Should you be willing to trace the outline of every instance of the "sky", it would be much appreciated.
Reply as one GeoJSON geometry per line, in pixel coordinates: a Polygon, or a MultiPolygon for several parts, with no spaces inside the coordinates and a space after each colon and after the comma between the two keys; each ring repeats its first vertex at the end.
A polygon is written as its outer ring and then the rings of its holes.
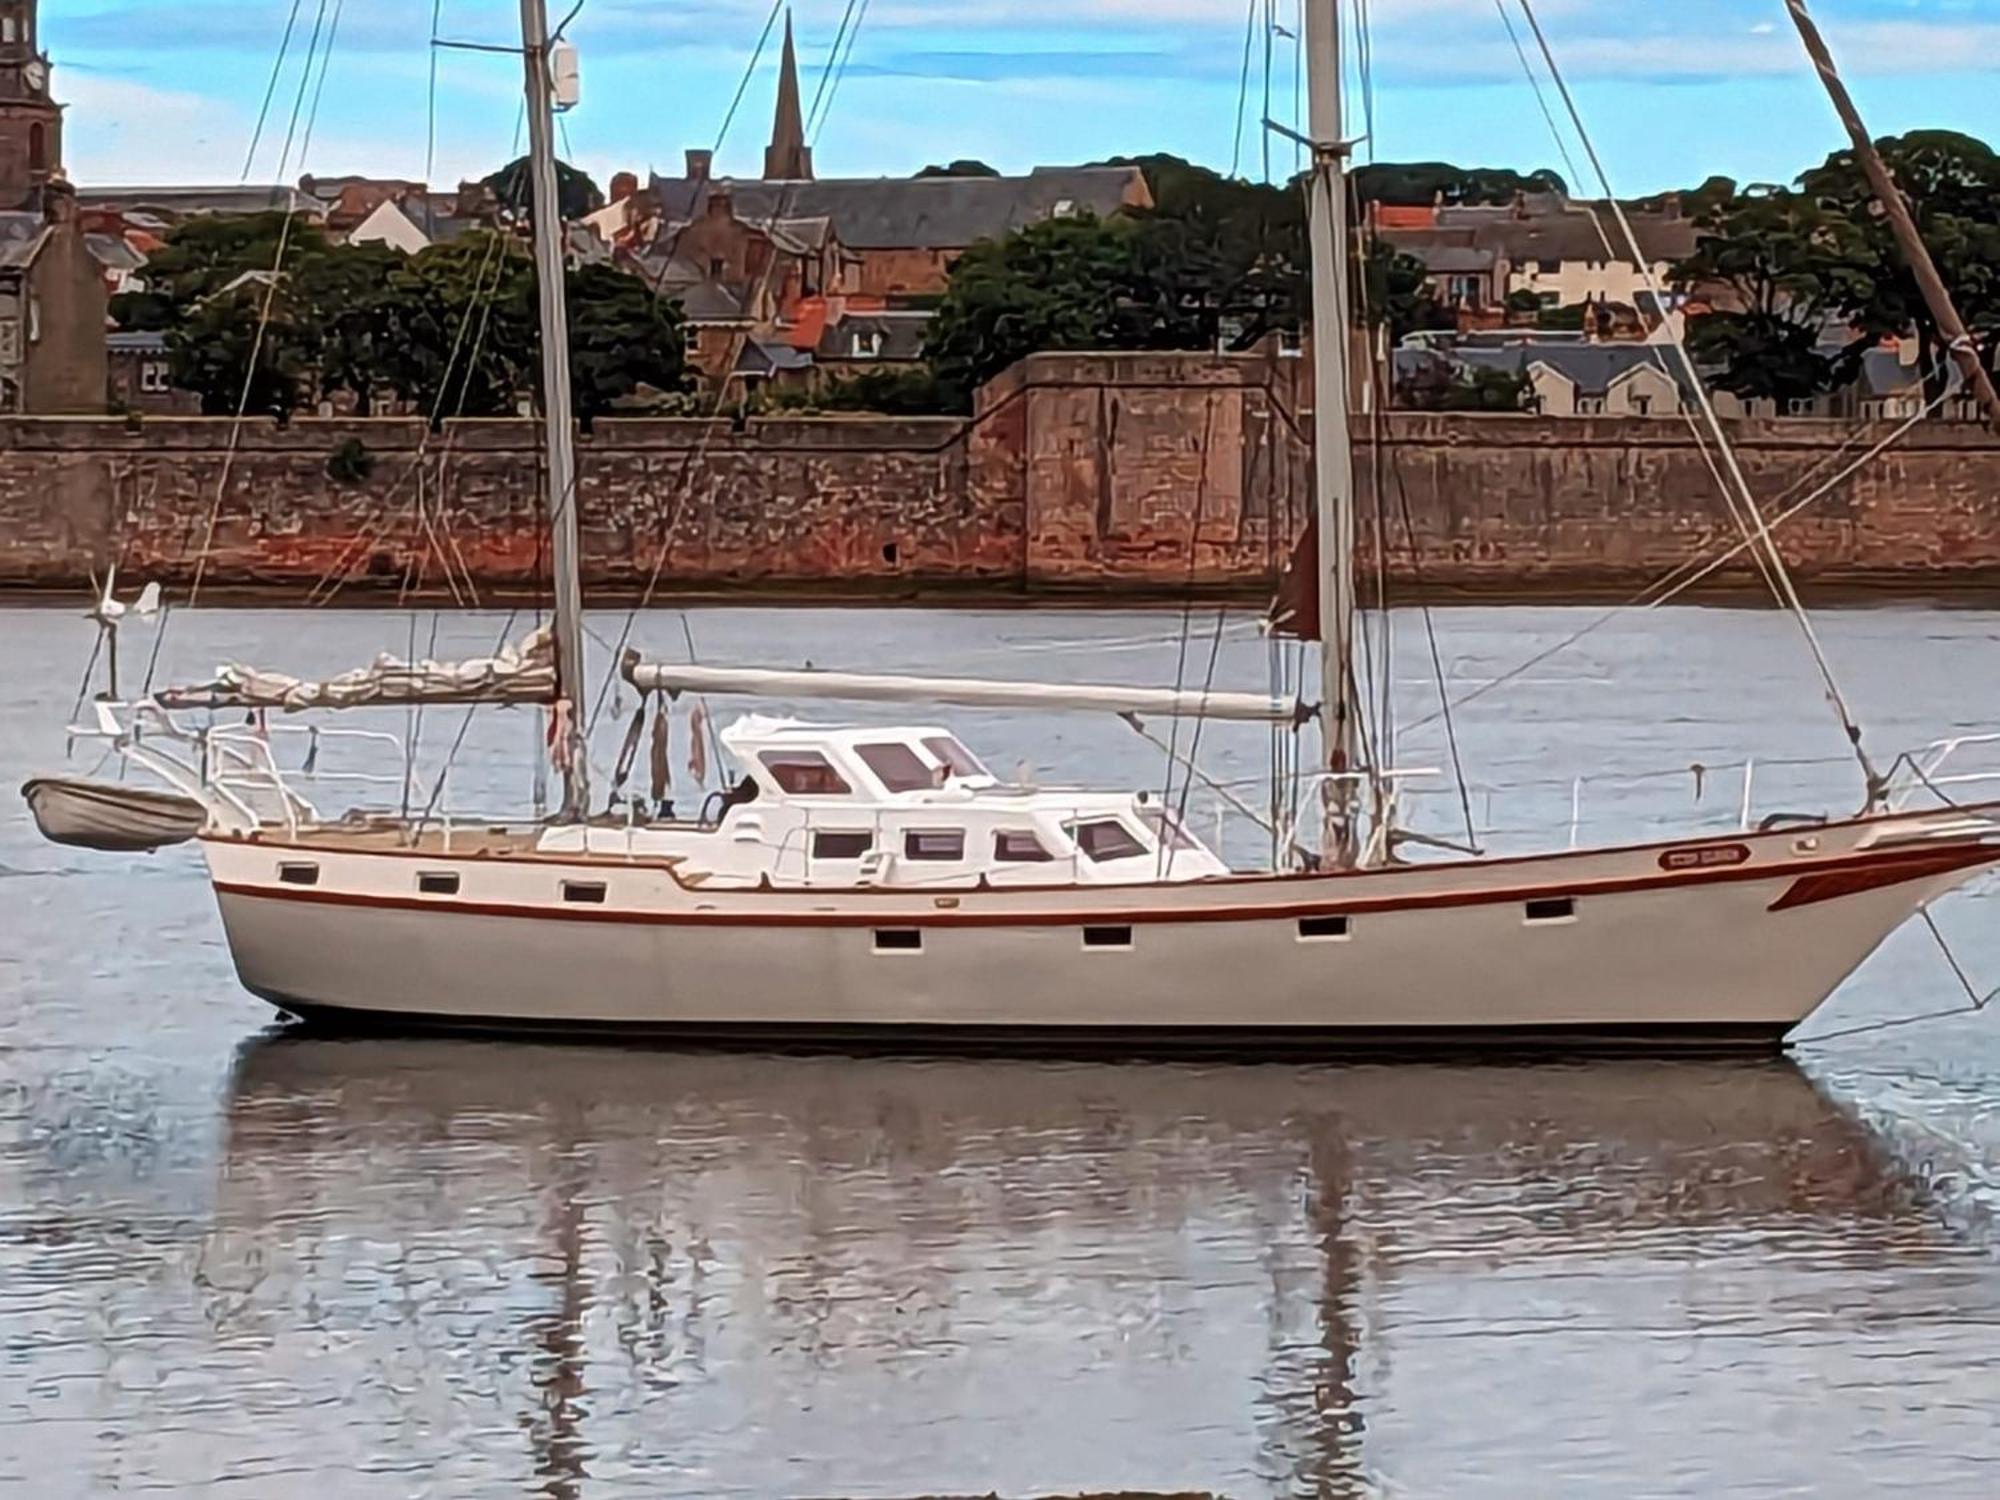
{"type": "MultiPolygon", "coordinates": [[[[41,35],[67,115],[65,153],[71,178],[85,184],[294,181],[304,172],[410,177],[446,186],[518,155],[520,65],[514,56],[430,47],[433,32],[446,39],[504,45],[519,38],[517,0],[41,0],[41,35]],[[316,22],[323,23],[313,79],[300,77],[316,22]]],[[[1296,120],[1297,0],[796,0],[793,10],[819,175],[906,175],[931,162],[972,156],[1005,170],[1162,150],[1256,177],[1292,171],[1295,146],[1256,127],[1265,110],[1267,34],[1271,117],[1296,120]],[[860,19],[845,66],[828,72],[830,49],[847,13],[860,19]]],[[[1532,0],[1616,191],[1627,195],[1692,185],[1717,172],[1748,182],[1786,182],[1837,147],[1840,133],[1778,0],[1532,0]]],[[[605,183],[614,170],[678,172],[685,148],[721,145],[717,171],[756,175],[775,97],[775,34],[722,133],[773,0],[584,0],[568,31],[581,53],[583,100],[562,119],[561,152],[605,183]]],[[[1596,186],[1573,139],[1568,169],[1494,0],[1350,0],[1349,21],[1366,15],[1368,110],[1350,35],[1348,113],[1361,157],[1562,170],[1576,188],[1596,186]]],[[[1876,134],[1942,126],[2000,139],[2000,0],[1817,0],[1813,7],[1876,134]]],[[[575,0],[549,0],[558,19],[575,0]]]]}

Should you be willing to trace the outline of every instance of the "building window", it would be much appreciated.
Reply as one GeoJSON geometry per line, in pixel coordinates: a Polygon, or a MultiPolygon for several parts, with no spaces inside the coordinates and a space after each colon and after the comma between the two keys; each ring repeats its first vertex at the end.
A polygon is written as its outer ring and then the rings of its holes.
{"type": "Polygon", "coordinates": [[[1579,397],[1576,402],[1576,411],[1578,415],[1603,415],[1605,408],[1604,397],[1579,397]]]}
{"type": "Polygon", "coordinates": [[[1651,414],[1652,408],[1652,396],[1645,394],[1634,394],[1629,399],[1629,403],[1632,414],[1639,416],[1647,416],[1651,414]]]}
{"type": "Polygon", "coordinates": [[[16,19],[11,15],[0,17],[0,43],[12,44],[19,39],[16,19]]]}
{"type": "Polygon", "coordinates": [[[0,320],[0,365],[16,365],[20,363],[22,350],[21,329],[19,320],[11,319],[0,320]]]}
{"type": "Polygon", "coordinates": [[[46,170],[47,165],[47,153],[46,130],[42,123],[33,123],[29,129],[28,142],[29,166],[32,171],[46,170]]]}

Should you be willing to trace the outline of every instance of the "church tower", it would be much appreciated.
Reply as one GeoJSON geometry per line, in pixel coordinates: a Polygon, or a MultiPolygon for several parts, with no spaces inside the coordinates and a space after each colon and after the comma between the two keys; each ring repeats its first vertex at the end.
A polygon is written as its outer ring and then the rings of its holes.
{"type": "Polygon", "coordinates": [[[49,62],[39,49],[37,33],[37,0],[0,0],[0,210],[40,209],[45,185],[61,171],[62,108],[49,97],[49,62]]]}
{"type": "Polygon", "coordinates": [[[777,105],[772,139],[766,151],[763,175],[764,180],[810,180],[813,176],[810,146],[806,144],[790,12],[787,8],[777,105]]]}

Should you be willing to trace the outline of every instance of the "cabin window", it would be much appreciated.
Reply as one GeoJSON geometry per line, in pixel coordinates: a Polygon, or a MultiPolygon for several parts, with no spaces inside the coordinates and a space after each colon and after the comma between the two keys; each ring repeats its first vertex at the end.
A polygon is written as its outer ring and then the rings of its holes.
{"type": "Polygon", "coordinates": [[[1151,805],[1140,808],[1140,817],[1160,843],[1176,851],[1189,850],[1199,847],[1194,839],[1188,835],[1174,814],[1162,806],[1151,805]]]}
{"type": "Polygon", "coordinates": [[[1079,849],[1094,862],[1110,861],[1146,855],[1148,850],[1119,819],[1107,818],[1065,825],[1065,830],[1075,841],[1079,849]]]}
{"type": "Polygon", "coordinates": [[[983,777],[989,774],[984,765],[965,747],[951,736],[931,736],[921,740],[923,747],[946,767],[951,775],[962,777],[983,777]]]}
{"type": "Polygon", "coordinates": [[[762,765],[783,792],[792,795],[810,796],[849,795],[852,789],[826,757],[815,751],[769,751],[759,756],[762,765]]]}
{"type": "Polygon", "coordinates": [[[1345,914],[1303,917],[1298,920],[1298,935],[1302,940],[1330,940],[1347,938],[1350,934],[1350,920],[1345,914]]]}
{"type": "Polygon", "coordinates": [[[1528,901],[1525,905],[1525,918],[1530,923],[1548,923],[1569,921],[1575,917],[1575,898],[1566,897],[1542,898],[1528,901]]]}
{"type": "Polygon", "coordinates": [[[315,886],[319,879],[319,868],[316,863],[296,862],[283,862],[278,867],[278,879],[280,883],[301,886],[315,886]]]}
{"type": "Polygon", "coordinates": [[[856,752],[888,792],[901,793],[932,789],[939,784],[939,777],[929,765],[907,745],[898,741],[859,745],[856,752]]]}
{"type": "Polygon", "coordinates": [[[813,856],[815,860],[857,860],[868,854],[873,846],[873,835],[866,831],[819,830],[814,833],[813,856]]]}
{"type": "Polygon", "coordinates": [[[561,887],[562,900],[575,904],[604,904],[607,894],[607,886],[602,882],[563,881],[561,887]]]}
{"type": "Polygon", "coordinates": [[[874,947],[876,952],[908,952],[921,951],[923,944],[921,929],[877,929],[874,933],[874,947]]]}
{"type": "Polygon", "coordinates": [[[1133,929],[1128,925],[1113,926],[1092,926],[1083,928],[1083,946],[1088,949],[1123,949],[1132,947],[1133,929]]]}
{"type": "Polygon", "coordinates": [[[963,829],[940,829],[930,830],[912,829],[905,832],[904,855],[908,860],[923,862],[958,862],[964,859],[965,836],[963,829]]]}
{"type": "Polygon", "coordinates": [[[418,889],[421,894],[442,896],[457,895],[460,889],[460,877],[456,872],[440,871],[425,871],[418,874],[418,889]]]}
{"type": "Polygon", "coordinates": [[[1000,830],[994,834],[994,860],[1001,863],[1037,863],[1052,862],[1055,858],[1034,832],[1022,830],[1000,830]]]}

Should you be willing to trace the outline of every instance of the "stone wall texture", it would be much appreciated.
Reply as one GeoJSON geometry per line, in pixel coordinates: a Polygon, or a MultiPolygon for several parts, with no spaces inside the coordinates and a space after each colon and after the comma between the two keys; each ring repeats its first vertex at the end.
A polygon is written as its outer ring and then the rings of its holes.
{"type": "MultiPolygon", "coordinates": [[[[580,441],[580,505],[589,582],[604,589],[783,589],[882,596],[924,590],[1179,594],[1192,588],[1257,592],[1276,575],[1310,506],[1309,408],[1297,360],[1274,356],[1039,355],[988,385],[971,418],[603,421],[580,441]]],[[[430,597],[519,593],[545,578],[535,423],[513,420],[451,423],[441,433],[398,419],[231,423],[225,419],[0,419],[0,585],[74,587],[115,560],[125,578],[328,593],[415,589],[430,597]],[[366,451],[366,477],[336,478],[328,460],[346,443],[366,451]]],[[[1388,578],[1402,590],[1564,598],[1623,594],[1738,542],[1742,534],[1695,435],[1682,419],[1588,419],[1393,414],[1355,419],[1362,536],[1385,542],[1388,578]]],[[[1832,490],[1775,529],[1784,554],[1807,582],[1928,593],[2000,588],[2000,445],[1980,427],[1928,423],[1852,474],[1842,473],[1887,433],[1805,420],[1734,424],[1734,447],[1768,516],[1834,479],[1832,490]]],[[[1740,553],[1707,581],[1710,589],[1754,586],[1754,566],[1740,553]]]]}

